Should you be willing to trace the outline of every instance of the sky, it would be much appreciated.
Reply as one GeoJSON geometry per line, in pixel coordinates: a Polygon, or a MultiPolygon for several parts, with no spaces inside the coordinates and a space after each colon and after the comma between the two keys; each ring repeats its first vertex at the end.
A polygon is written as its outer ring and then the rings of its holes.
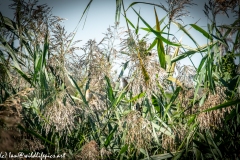
{"type": "MultiPolygon", "coordinates": [[[[84,19],[81,21],[80,26],[74,40],[82,40],[79,44],[80,46],[85,44],[89,39],[95,39],[98,44],[104,36],[103,33],[106,33],[108,27],[114,25],[115,20],[115,16],[116,0],[93,0],[87,15],[87,18],[84,25],[84,19]]],[[[52,14],[66,19],[63,24],[68,32],[72,32],[76,27],[81,17],[84,10],[89,2],[89,0],[39,0],[39,4],[46,4],[50,7],[52,7],[52,14]]],[[[207,0],[193,0],[196,5],[186,8],[190,13],[190,17],[181,17],[185,25],[188,24],[194,23],[198,21],[197,25],[206,29],[208,21],[203,11],[204,9],[204,4],[207,3],[207,0]]],[[[153,27],[155,24],[154,7],[150,5],[143,4],[139,4],[134,6],[135,11],[141,11],[141,16],[153,27]]],[[[0,10],[4,16],[13,17],[11,10],[8,9],[8,5],[12,2],[9,0],[0,0],[0,10]]],[[[158,4],[165,4],[165,0],[124,0],[125,9],[133,2],[146,2],[158,4]]],[[[199,33],[191,28],[190,32],[200,45],[203,45],[207,43],[207,40],[199,33]]],[[[233,22],[233,17],[227,18],[227,16],[221,15],[217,20],[219,24],[221,24],[233,22]]],[[[137,16],[131,8],[127,12],[128,19],[132,21],[136,25],[137,23],[137,16]]],[[[185,35],[182,39],[182,43],[190,46],[195,48],[196,47],[192,41],[185,35]]],[[[171,28],[171,33],[175,35],[179,40],[183,33],[176,27],[171,28]]],[[[167,13],[160,8],[157,8],[156,7],[159,19],[163,18],[167,13]]],[[[193,58],[196,67],[200,62],[201,56],[196,54],[193,58]]],[[[126,21],[122,15],[120,18],[120,26],[126,28],[126,21]]],[[[180,64],[191,65],[191,62],[186,58],[180,62],[182,63],[180,64]]],[[[140,27],[147,27],[142,23],[140,23],[140,27]]],[[[139,33],[145,35],[145,31],[139,33]]]]}

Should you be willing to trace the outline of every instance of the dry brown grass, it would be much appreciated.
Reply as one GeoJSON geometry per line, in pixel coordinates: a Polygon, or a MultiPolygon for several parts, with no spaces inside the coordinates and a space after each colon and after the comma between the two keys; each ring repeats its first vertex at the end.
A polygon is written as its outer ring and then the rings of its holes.
{"type": "Polygon", "coordinates": [[[224,87],[220,87],[220,86],[216,88],[216,94],[210,93],[209,94],[203,105],[199,108],[200,113],[198,116],[197,120],[199,123],[200,129],[203,130],[212,129],[221,128],[224,122],[224,116],[228,113],[233,109],[233,106],[232,106],[225,108],[220,109],[207,112],[201,112],[207,109],[214,107],[223,103],[227,100],[225,92],[226,92],[226,88],[224,87]]]}
{"type": "Polygon", "coordinates": [[[34,88],[26,88],[26,89],[19,92],[15,95],[12,96],[7,99],[4,103],[0,104],[0,123],[1,121],[0,128],[1,128],[0,133],[0,150],[3,151],[16,152],[19,150],[24,150],[28,149],[32,151],[39,149],[42,149],[44,146],[36,139],[24,133],[17,128],[18,124],[24,127],[24,123],[22,120],[23,117],[22,112],[23,106],[21,105],[25,102],[27,102],[32,95],[34,90],[34,88]]]}
{"type": "Polygon", "coordinates": [[[194,95],[194,90],[192,89],[185,91],[184,90],[180,92],[179,96],[179,100],[181,104],[181,108],[185,110],[184,114],[188,115],[195,114],[200,112],[200,113],[197,117],[197,121],[199,122],[200,130],[221,128],[223,124],[225,114],[230,113],[230,112],[233,108],[232,106],[225,108],[220,109],[207,112],[201,112],[203,111],[221,104],[227,101],[226,92],[226,88],[224,87],[217,86],[216,89],[216,94],[212,93],[207,90],[203,90],[203,92],[202,93],[199,98],[203,98],[201,97],[204,93],[208,95],[201,107],[197,102],[194,106],[192,103],[192,99],[194,95]]]}
{"type": "Polygon", "coordinates": [[[51,130],[52,126],[54,126],[57,132],[61,133],[64,131],[70,131],[73,129],[74,125],[74,116],[77,112],[77,107],[71,103],[70,97],[68,97],[65,90],[56,93],[48,91],[48,97],[44,99],[41,99],[41,97],[42,96],[38,95],[43,93],[41,91],[37,91],[35,92],[38,100],[39,100],[39,106],[41,101],[46,102],[47,102],[46,105],[42,111],[37,115],[40,119],[40,121],[44,122],[44,127],[47,133],[51,130]],[[54,98],[53,99],[53,100],[50,99],[54,98]]]}
{"type": "MultiPolygon", "coordinates": [[[[182,113],[187,116],[189,115],[198,114],[196,120],[199,124],[200,131],[201,130],[209,130],[213,131],[213,130],[221,128],[223,126],[224,120],[225,115],[229,113],[233,108],[233,106],[207,112],[201,112],[203,111],[210,108],[214,107],[223,103],[227,100],[226,97],[226,88],[224,87],[217,86],[216,89],[216,94],[212,93],[207,90],[202,90],[201,94],[199,95],[200,97],[197,96],[197,99],[202,97],[203,94],[207,94],[207,97],[202,106],[199,106],[199,102],[193,105],[192,101],[194,94],[194,89],[184,90],[182,90],[179,94],[178,102],[180,103],[180,109],[185,111],[182,113]]],[[[177,147],[189,133],[188,131],[188,127],[187,126],[180,123],[177,124],[179,125],[175,125],[174,129],[173,129],[175,137],[176,138],[172,138],[168,136],[164,135],[163,134],[162,144],[163,148],[168,149],[172,151],[176,151],[177,147]]]]}
{"type": "Polygon", "coordinates": [[[226,14],[228,10],[234,11],[234,10],[238,5],[239,7],[239,2],[240,4],[239,0],[214,0],[213,2],[216,7],[215,14],[222,13],[222,14],[226,14]]]}
{"type": "Polygon", "coordinates": [[[180,124],[175,125],[174,129],[173,127],[174,138],[164,134],[162,136],[162,146],[165,150],[169,151],[170,150],[172,152],[177,151],[177,150],[179,146],[183,141],[187,134],[188,128],[189,127],[185,125],[178,123],[180,124]]]}
{"type": "MultiPolygon", "coordinates": [[[[156,51],[152,50],[151,52],[147,52],[147,47],[148,49],[149,45],[147,42],[147,39],[139,40],[139,35],[137,35],[133,32],[126,32],[128,33],[124,36],[127,36],[127,38],[122,40],[120,52],[123,52],[127,54],[121,54],[117,55],[117,58],[120,59],[124,60],[124,62],[128,62],[128,77],[129,87],[134,96],[142,92],[145,92],[149,99],[151,99],[151,94],[159,92],[159,85],[164,89],[168,90],[168,84],[166,80],[168,74],[167,73],[163,68],[161,68],[157,59],[158,56],[156,51]],[[128,37],[131,35],[133,37],[128,37]],[[131,81],[129,80],[132,79],[131,81]]],[[[140,102],[143,99],[139,99],[140,102]]]]}
{"type": "Polygon", "coordinates": [[[135,147],[139,149],[142,148],[147,148],[151,146],[152,138],[152,127],[150,122],[142,117],[141,116],[139,112],[135,111],[132,111],[122,119],[122,124],[126,124],[126,129],[125,127],[122,129],[126,131],[126,135],[125,140],[126,144],[130,145],[134,145],[135,147]]]}
{"type": "Polygon", "coordinates": [[[99,160],[101,159],[100,154],[100,150],[98,144],[93,140],[85,144],[82,148],[80,155],[80,159],[83,160],[99,160]]]}

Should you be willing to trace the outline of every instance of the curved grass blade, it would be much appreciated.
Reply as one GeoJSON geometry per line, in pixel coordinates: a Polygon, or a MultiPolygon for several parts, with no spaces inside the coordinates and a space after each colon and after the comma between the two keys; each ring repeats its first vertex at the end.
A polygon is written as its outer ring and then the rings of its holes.
{"type": "Polygon", "coordinates": [[[50,145],[54,145],[54,143],[53,143],[47,139],[40,135],[34,131],[23,127],[24,126],[18,125],[19,126],[17,127],[25,132],[29,133],[40,139],[45,142],[49,143],[50,145]]]}
{"type": "Polygon", "coordinates": [[[134,11],[139,17],[142,21],[151,31],[153,33],[165,43],[173,46],[182,46],[180,44],[171,42],[165,38],[158,34],[160,33],[156,31],[141,17],[133,8],[134,11]]]}
{"type": "Polygon", "coordinates": [[[76,82],[71,75],[67,75],[70,77],[71,82],[73,82],[73,85],[77,90],[79,92],[82,99],[85,105],[86,104],[88,107],[88,101],[87,103],[86,99],[81,90],[77,84],[76,82]]]}
{"type": "MultiPolygon", "coordinates": [[[[74,34],[73,35],[71,39],[67,45],[66,49],[67,51],[70,46],[76,34],[79,27],[81,21],[86,12],[88,11],[93,0],[90,0],[85,9],[78,23],[73,31],[74,34]]],[[[83,29],[87,18],[87,15],[86,18],[84,22],[83,29]]]]}
{"type": "Polygon", "coordinates": [[[119,158],[121,154],[125,153],[128,149],[128,145],[124,145],[121,149],[118,155],[119,158]]]}
{"type": "Polygon", "coordinates": [[[123,1],[124,0],[116,0],[116,6],[115,19],[115,23],[119,22],[120,20],[121,6],[121,5],[123,1]]]}
{"type": "Polygon", "coordinates": [[[134,2],[130,4],[126,11],[131,7],[134,5],[138,4],[139,3],[144,4],[153,5],[161,8],[166,11],[165,7],[164,6],[152,3],[142,2],[134,2]]]}
{"type": "Polygon", "coordinates": [[[226,46],[228,46],[227,42],[223,39],[216,36],[212,34],[210,35],[219,41],[219,42],[226,46]]]}
{"type": "Polygon", "coordinates": [[[199,47],[196,49],[192,49],[181,54],[175,57],[171,60],[171,63],[181,60],[196,53],[201,52],[199,53],[204,52],[206,52],[208,50],[207,47],[211,47],[210,48],[214,46],[216,43],[217,45],[217,41],[215,41],[215,42],[207,44],[208,45],[204,45],[200,47],[199,47]]]}
{"type": "Polygon", "coordinates": [[[118,127],[117,123],[114,128],[107,137],[105,143],[104,141],[104,146],[107,147],[109,146],[107,145],[109,145],[111,140],[113,139],[114,133],[117,129],[118,127]]]}
{"type": "Polygon", "coordinates": [[[118,78],[122,77],[125,70],[128,66],[129,61],[125,62],[121,71],[118,78]]]}
{"type": "Polygon", "coordinates": [[[121,91],[119,96],[116,98],[115,98],[113,103],[112,104],[113,107],[116,107],[125,96],[127,93],[127,91],[126,93],[124,89],[123,91],[121,91]]]}
{"type": "Polygon", "coordinates": [[[197,47],[199,47],[199,44],[197,42],[190,34],[184,27],[185,26],[183,26],[179,23],[173,21],[174,24],[181,30],[194,42],[197,47]]]}
{"type": "Polygon", "coordinates": [[[148,51],[152,50],[152,49],[157,43],[157,39],[155,38],[153,42],[151,44],[147,50],[148,51]]]}
{"type": "MultiPolygon", "coordinates": [[[[173,76],[175,70],[176,62],[172,62],[174,63],[170,62],[170,64],[167,70],[167,71],[171,77],[172,76],[173,76]]],[[[172,59],[178,56],[179,52],[179,48],[181,47],[176,47],[175,52],[174,50],[173,58],[172,59]]],[[[181,39],[179,42],[181,43],[181,39]]]]}
{"type": "MultiPolygon", "coordinates": [[[[135,32],[137,36],[139,29],[139,17],[138,17],[136,29],[135,32]]],[[[140,14],[140,9],[139,11],[139,16],[140,14]]]]}
{"type": "MultiPolygon", "coordinates": [[[[166,69],[166,64],[165,53],[163,43],[161,39],[159,38],[157,38],[157,48],[158,54],[160,65],[162,68],[166,69]]],[[[156,23],[156,31],[159,31],[160,33],[160,26],[157,14],[155,7],[154,8],[155,17],[156,23]]],[[[160,34],[159,34],[160,36],[162,35],[160,34]]]]}
{"type": "Polygon", "coordinates": [[[167,129],[170,127],[164,128],[166,127],[162,127],[157,124],[153,122],[151,122],[152,126],[162,133],[172,138],[174,138],[174,136],[171,132],[171,130],[167,129]]]}
{"type": "Polygon", "coordinates": [[[234,100],[228,101],[224,103],[211,108],[207,109],[201,112],[208,112],[209,111],[216,110],[228,107],[234,105],[240,104],[240,100],[238,99],[236,100],[234,100]]]}
{"type": "Polygon", "coordinates": [[[141,98],[145,96],[145,92],[143,92],[139,94],[130,99],[128,102],[133,102],[139,99],[140,98],[141,98]]]}
{"type": "Polygon", "coordinates": [[[130,24],[132,28],[136,29],[132,22],[126,17],[123,15],[128,23],[130,24]]]}
{"type": "Polygon", "coordinates": [[[112,104],[114,104],[115,98],[113,92],[113,90],[109,79],[106,75],[105,78],[105,79],[107,83],[107,87],[106,91],[107,89],[107,94],[109,99],[112,104]]]}
{"type": "Polygon", "coordinates": [[[207,38],[211,40],[213,40],[213,39],[210,34],[200,27],[198,25],[194,24],[190,24],[193,28],[201,33],[207,38]]]}
{"type": "MultiPolygon", "coordinates": [[[[151,32],[151,30],[147,28],[140,28],[149,32],[147,34],[142,37],[145,38],[149,36],[151,32]]],[[[165,25],[162,30],[161,33],[161,34],[165,34],[173,36],[172,34],[163,32],[167,26],[168,25],[165,25]]],[[[163,17],[159,22],[159,24],[162,24],[167,16],[167,15],[163,17]]],[[[152,28],[155,29],[156,29],[156,25],[152,28]]],[[[157,32],[157,31],[156,30],[156,32],[157,32]]]]}
{"type": "Polygon", "coordinates": [[[138,57],[140,64],[143,76],[144,76],[144,78],[146,85],[148,85],[148,81],[150,78],[150,77],[143,63],[142,59],[140,55],[140,52],[138,52],[138,57]]]}

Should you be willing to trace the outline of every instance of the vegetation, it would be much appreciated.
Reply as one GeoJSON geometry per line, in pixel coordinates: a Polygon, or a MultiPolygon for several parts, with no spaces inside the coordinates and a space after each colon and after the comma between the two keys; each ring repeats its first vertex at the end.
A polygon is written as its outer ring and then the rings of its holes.
{"type": "MultiPolygon", "coordinates": [[[[14,11],[14,20],[0,14],[0,143],[0,151],[16,153],[20,151],[25,153],[38,152],[53,154],[66,154],[66,159],[232,159],[240,159],[240,117],[239,113],[240,93],[240,66],[235,64],[240,50],[240,13],[240,5],[238,0],[210,0],[205,6],[204,12],[209,20],[207,31],[196,24],[183,25],[178,22],[184,16],[190,14],[184,9],[195,4],[189,0],[166,0],[168,6],[143,2],[133,2],[126,10],[122,0],[116,0],[116,25],[108,28],[102,41],[98,44],[93,40],[89,40],[86,45],[79,48],[75,45],[80,41],[73,41],[77,29],[72,33],[68,34],[60,22],[64,19],[51,15],[51,10],[45,5],[38,5],[36,1],[13,0],[11,7],[14,11]],[[155,26],[148,24],[148,20],[142,18],[141,14],[134,9],[135,4],[145,5],[153,5],[156,22],[155,26]],[[181,43],[181,37],[176,37],[170,32],[173,24],[194,42],[196,49],[181,43]],[[236,20],[231,24],[216,25],[216,17],[220,14],[227,14],[231,12],[236,16],[236,20]],[[197,68],[194,63],[190,66],[181,65],[179,61],[185,58],[190,58],[196,54],[201,54],[202,58],[199,66],[197,68]],[[188,27],[202,34],[206,39],[206,45],[200,46],[198,41],[189,33],[188,27]],[[138,17],[138,22],[135,26],[127,16],[127,11],[132,9],[138,17]],[[119,88],[119,80],[124,74],[128,74],[128,85],[124,88],[119,88]],[[119,59],[124,60],[120,75],[113,71],[114,66],[119,59]],[[121,10],[127,24],[127,31],[119,27],[119,21],[121,10]],[[166,16],[160,19],[156,12],[157,8],[166,11],[166,16]],[[140,28],[147,33],[141,38],[139,33],[140,28]],[[154,35],[153,41],[147,40],[150,34],[154,35]],[[140,20],[144,24],[143,28],[138,27],[140,20]],[[120,47],[114,44],[120,39],[120,47]],[[82,55],[76,52],[81,49],[82,55]]],[[[82,15],[84,15],[93,1],[91,0],[82,15]]]]}

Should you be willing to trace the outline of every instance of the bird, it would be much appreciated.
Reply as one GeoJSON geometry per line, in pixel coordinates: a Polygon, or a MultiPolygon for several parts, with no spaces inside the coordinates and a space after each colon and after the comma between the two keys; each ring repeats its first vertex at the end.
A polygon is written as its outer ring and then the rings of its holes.
{"type": "Polygon", "coordinates": [[[239,75],[240,75],[240,64],[238,64],[235,70],[236,74],[239,75]]]}
{"type": "Polygon", "coordinates": [[[120,79],[120,89],[123,89],[127,87],[128,85],[128,83],[126,79],[122,77],[120,79]]]}
{"type": "Polygon", "coordinates": [[[135,106],[135,110],[140,112],[141,114],[142,112],[142,108],[138,102],[137,102],[135,106]]]}
{"type": "Polygon", "coordinates": [[[86,91],[85,98],[86,96],[86,101],[89,102],[91,100],[92,96],[92,94],[88,88],[86,91]]]}

